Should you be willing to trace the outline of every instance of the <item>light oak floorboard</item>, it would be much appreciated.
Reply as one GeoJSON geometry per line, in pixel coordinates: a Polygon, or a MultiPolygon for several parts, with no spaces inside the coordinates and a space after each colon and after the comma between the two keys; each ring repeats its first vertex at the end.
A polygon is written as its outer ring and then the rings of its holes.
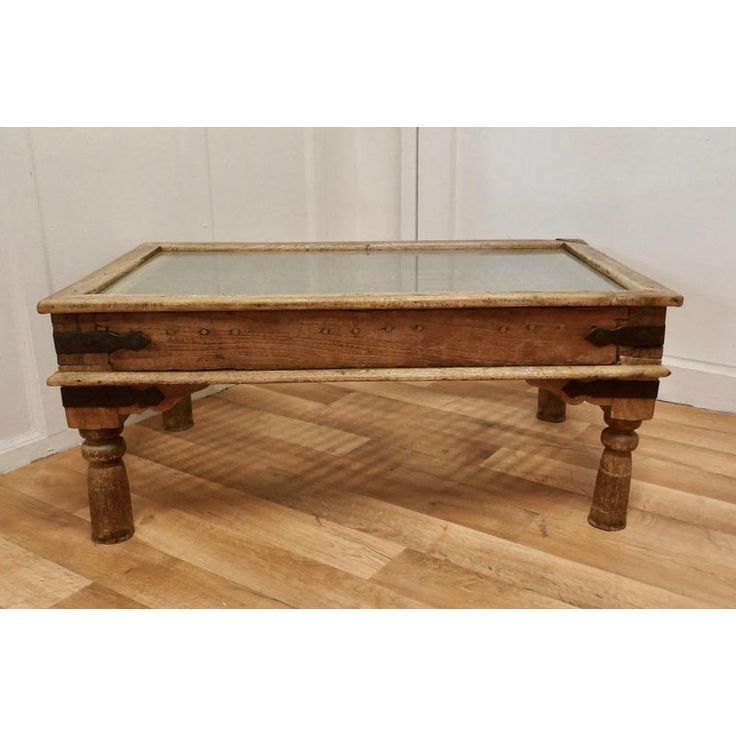
{"type": "Polygon", "coordinates": [[[521,382],[470,382],[241,385],[194,403],[195,427],[177,434],[163,433],[159,416],[125,428],[137,534],[120,546],[95,546],[89,540],[84,461],[77,447],[0,477],[0,605],[61,608],[190,607],[224,608],[343,607],[736,607],[736,417],[663,403],[642,427],[640,448],[635,452],[629,524],[622,533],[605,533],[588,526],[586,518],[600,452],[601,410],[589,405],[568,406],[565,424],[547,424],[535,420],[536,390],[521,382]]]}
{"type": "Polygon", "coordinates": [[[87,586],[56,603],[52,608],[67,609],[126,609],[147,608],[144,605],[115,591],[97,583],[92,583],[87,586]]]}
{"type": "Polygon", "coordinates": [[[0,535],[0,608],[12,608],[47,607],[88,585],[89,580],[58,564],[35,554],[0,535]]]}
{"type": "MultiPolygon", "coordinates": [[[[721,500],[696,493],[684,492],[675,488],[634,478],[631,485],[629,508],[645,511],[736,535],[736,501],[721,500]]],[[[588,496],[594,486],[598,465],[588,467],[530,453],[502,448],[481,465],[509,475],[588,496]]]]}
{"type": "Polygon", "coordinates": [[[213,522],[253,541],[267,543],[277,540],[279,546],[302,556],[325,563],[359,577],[369,578],[403,550],[403,546],[295,510],[230,487],[224,486],[136,456],[131,456],[127,464],[131,487],[147,499],[165,507],[175,507],[203,520],[213,522]]]}
{"type": "MultiPolygon", "coordinates": [[[[0,477],[0,533],[22,546],[84,577],[86,583],[93,580],[127,597],[131,597],[150,607],[166,608],[213,607],[242,607],[255,608],[286,607],[284,603],[258,594],[215,574],[208,573],[151,547],[135,537],[122,545],[93,545],[89,539],[89,526],[84,519],[55,508],[3,485],[0,477]]],[[[48,607],[48,601],[39,597],[28,603],[29,607],[48,607]]],[[[70,450],[44,462],[56,461],[63,455],[77,455],[78,451],[70,450]]],[[[80,474],[77,482],[84,484],[84,476],[80,474]]]]}
{"type": "Polygon", "coordinates": [[[375,576],[377,581],[402,593],[422,598],[437,608],[545,608],[568,607],[562,601],[544,596],[534,591],[479,574],[441,559],[412,550],[405,550],[375,576]]]}

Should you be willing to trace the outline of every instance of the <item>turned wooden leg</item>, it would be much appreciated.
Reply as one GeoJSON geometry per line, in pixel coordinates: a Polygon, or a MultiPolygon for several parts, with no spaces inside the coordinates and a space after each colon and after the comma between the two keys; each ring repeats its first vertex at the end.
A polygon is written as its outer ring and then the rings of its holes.
{"type": "Polygon", "coordinates": [[[566,406],[565,401],[547,389],[538,388],[538,403],[536,416],[539,420],[558,423],[564,421],[566,417],[566,406]]]}
{"type": "Polygon", "coordinates": [[[170,408],[162,412],[163,427],[166,431],[177,432],[187,430],[193,426],[192,405],[191,395],[187,394],[183,399],[170,408]]]}
{"type": "Polygon", "coordinates": [[[641,425],[641,421],[635,421],[611,418],[609,407],[604,409],[604,417],[608,427],[602,431],[601,438],[604,448],[600,462],[589,519],[590,524],[602,530],[614,531],[625,529],[632,468],[631,452],[636,449],[639,439],[635,430],[641,425]]]}
{"type": "Polygon", "coordinates": [[[112,544],[124,541],[133,536],[134,530],[132,507],[127,474],[122,458],[125,452],[125,442],[121,436],[122,426],[110,429],[79,429],[84,441],[81,448],[83,457],[88,461],[88,487],[92,540],[97,543],[112,544]]]}

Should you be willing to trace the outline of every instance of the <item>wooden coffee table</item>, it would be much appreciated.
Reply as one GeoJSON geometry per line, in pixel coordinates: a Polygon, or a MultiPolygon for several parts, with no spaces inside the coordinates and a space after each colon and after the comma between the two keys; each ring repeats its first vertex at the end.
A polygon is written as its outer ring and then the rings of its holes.
{"type": "Polygon", "coordinates": [[[524,379],[539,388],[538,419],[562,422],[566,403],[590,402],[602,406],[607,428],[602,431],[603,451],[588,521],[602,530],[619,530],[625,526],[631,471],[631,454],[638,442],[636,428],[653,415],[659,380],[670,372],[661,365],[666,307],[682,305],[683,297],[618,263],[579,240],[311,243],[154,243],[141,245],[98,271],[39,303],[39,312],[51,314],[59,369],[47,382],[60,388],[69,427],[79,428],[87,461],[92,540],[101,543],[123,542],[135,533],[131,500],[124,463],[123,424],[129,415],[152,408],[162,411],[166,428],[177,431],[192,426],[191,393],[210,384],[325,381],[475,380],[524,379]]]}

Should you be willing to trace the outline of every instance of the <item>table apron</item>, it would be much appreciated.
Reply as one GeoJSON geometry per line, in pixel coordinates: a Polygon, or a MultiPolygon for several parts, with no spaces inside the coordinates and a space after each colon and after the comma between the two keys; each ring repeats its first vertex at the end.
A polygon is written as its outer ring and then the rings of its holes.
{"type": "MultiPolygon", "coordinates": [[[[595,344],[589,337],[593,330],[614,330],[622,325],[664,319],[664,310],[638,310],[625,307],[578,307],[570,308],[525,308],[267,311],[219,312],[162,312],[63,314],[53,316],[55,333],[73,332],[88,333],[108,331],[117,335],[142,334],[147,339],[136,341],[135,349],[128,348],[124,339],[111,344],[124,346],[107,352],[60,353],[57,360],[62,369],[133,371],[158,370],[288,370],[371,368],[414,368],[534,365],[609,365],[617,363],[621,349],[615,344],[595,344]]],[[[61,344],[75,344],[74,340],[56,340],[61,344]]]]}

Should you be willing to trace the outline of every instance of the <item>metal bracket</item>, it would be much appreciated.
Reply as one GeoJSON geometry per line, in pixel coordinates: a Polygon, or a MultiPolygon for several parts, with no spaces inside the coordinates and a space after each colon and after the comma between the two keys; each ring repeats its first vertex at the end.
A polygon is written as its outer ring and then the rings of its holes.
{"type": "Polygon", "coordinates": [[[151,339],[140,331],[134,331],[122,334],[104,330],[96,330],[85,332],[56,332],[53,336],[57,354],[108,353],[123,349],[128,350],[140,350],[146,347],[151,343],[151,339]]]}
{"type": "Polygon", "coordinates": [[[572,380],[565,383],[562,389],[563,393],[571,398],[582,396],[587,396],[595,398],[605,398],[656,399],[658,392],[659,380],[596,380],[587,382],[576,380],[572,380]]]}
{"type": "Polygon", "coordinates": [[[603,346],[612,344],[629,347],[660,347],[664,345],[665,325],[623,325],[615,328],[594,327],[586,336],[586,340],[597,346],[603,346]]]}
{"type": "Polygon", "coordinates": [[[62,403],[64,407],[73,408],[126,407],[131,406],[146,407],[155,406],[162,402],[165,398],[164,394],[156,387],[140,388],[113,386],[94,387],[61,387],[62,403]]]}

